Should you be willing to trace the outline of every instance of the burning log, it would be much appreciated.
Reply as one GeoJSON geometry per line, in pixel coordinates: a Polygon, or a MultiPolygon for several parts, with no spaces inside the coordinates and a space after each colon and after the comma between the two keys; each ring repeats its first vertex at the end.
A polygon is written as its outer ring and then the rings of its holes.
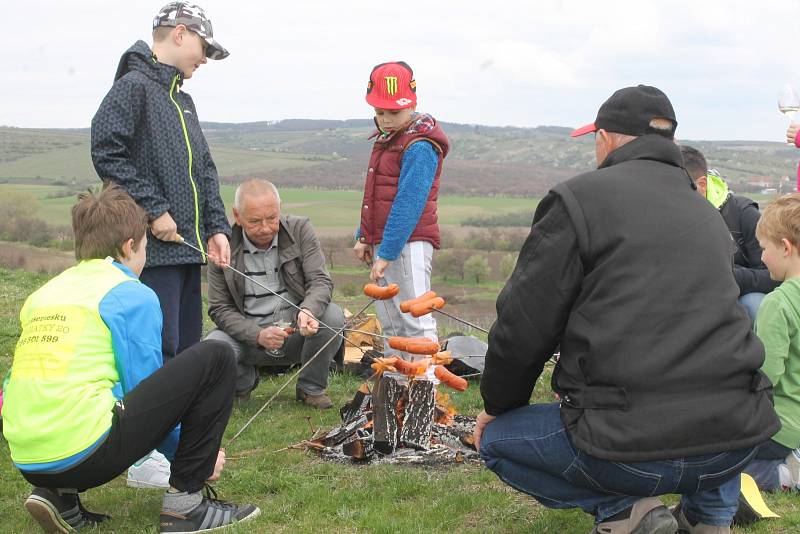
{"type": "Polygon", "coordinates": [[[391,454],[396,448],[398,444],[399,422],[400,418],[398,414],[405,392],[405,387],[394,378],[382,375],[377,382],[373,390],[373,404],[374,446],[375,450],[383,454],[391,454]]]}
{"type": "Polygon", "coordinates": [[[370,405],[372,400],[372,396],[369,391],[368,387],[366,383],[362,383],[358,389],[353,399],[342,407],[340,410],[340,415],[344,424],[356,417],[371,410],[370,405]]]}
{"type": "Polygon", "coordinates": [[[321,441],[324,446],[330,447],[338,445],[345,441],[349,437],[355,433],[359,429],[368,424],[370,415],[369,413],[363,413],[359,416],[354,418],[338,427],[334,428],[323,437],[321,441]]]}
{"type": "Polygon", "coordinates": [[[342,452],[347,455],[356,460],[367,461],[371,459],[374,454],[374,441],[372,429],[368,428],[359,428],[356,433],[345,441],[343,445],[342,452]]]}
{"type": "Polygon", "coordinates": [[[428,449],[431,441],[431,433],[434,420],[435,400],[435,388],[433,382],[426,380],[413,380],[409,385],[407,402],[405,408],[400,437],[400,441],[406,446],[418,449],[428,449]]]}

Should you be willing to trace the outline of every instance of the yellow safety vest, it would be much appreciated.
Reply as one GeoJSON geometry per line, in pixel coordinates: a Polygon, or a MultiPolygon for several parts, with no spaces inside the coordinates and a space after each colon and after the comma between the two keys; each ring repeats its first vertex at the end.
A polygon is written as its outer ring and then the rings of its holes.
{"type": "Polygon", "coordinates": [[[3,432],[9,444],[12,460],[19,464],[45,463],[64,459],[84,451],[98,440],[111,426],[113,407],[116,401],[111,390],[119,380],[114,356],[110,331],[102,319],[99,310],[100,301],[121,282],[138,281],[114,266],[110,259],[83,261],[52,279],[27,299],[20,313],[22,331],[16,347],[9,379],[6,386],[3,410],[3,432]]]}

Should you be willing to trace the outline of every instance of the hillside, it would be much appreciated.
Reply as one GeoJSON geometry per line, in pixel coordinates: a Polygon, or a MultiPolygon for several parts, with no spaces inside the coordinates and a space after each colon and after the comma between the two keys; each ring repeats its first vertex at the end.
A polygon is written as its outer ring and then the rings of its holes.
{"type": "MultiPolygon", "coordinates": [[[[356,189],[362,188],[365,166],[371,147],[372,122],[368,120],[286,120],[237,124],[223,123],[203,123],[222,180],[233,184],[246,176],[268,176],[281,186],[356,189]]],[[[594,166],[594,152],[591,136],[574,140],[569,137],[570,128],[547,126],[532,128],[502,127],[442,123],[451,138],[452,149],[445,168],[442,190],[447,194],[521,196],[540,196],[556,183],[594,166]]],[[[78,186],[98,181],[89,158],[89,129],[58,130],[0,127],[0,180],[12,183],[32,183],[78,186]]],[[[794,175],[800,152],[782,143],[738,141],[686,141],[704,152],[712,165],[721,170],[739,191],[754,191],[769,186],[776,187],[780,177],[794,175]]]]}

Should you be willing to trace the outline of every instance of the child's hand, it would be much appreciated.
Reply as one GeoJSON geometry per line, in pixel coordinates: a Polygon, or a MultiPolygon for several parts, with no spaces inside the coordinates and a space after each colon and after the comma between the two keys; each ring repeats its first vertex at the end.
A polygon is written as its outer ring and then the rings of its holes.
{"type": "Polygon", "coordinates": [[[153,236],[162,241],[180,241],[177,231],[177,226],[174,220],[167,211],[150,223],[150,228],[153,236]]]}
{"type": "Polygon", "coordinates": [[[373,249],[372,245],[364,243],[357,242],[353,248],[357,258],[361,261],[371,266],[373,259],[373,249]]]}
{"type": "Polygon", "coordinates": [[[370,276],[372,280],[376,281],[384,277],[384,273],[390,262],[382,258],[378,257],[372,265],[370,276]]]}
{"type": "Polygon", "coordinates": [[[215,464],[213,473],[206,481],[213,482],[219,480],[220,476],[223,471],[226,460],[226,456],[225,449],[220,449],[218,452],[218,456],[215,464]]]}

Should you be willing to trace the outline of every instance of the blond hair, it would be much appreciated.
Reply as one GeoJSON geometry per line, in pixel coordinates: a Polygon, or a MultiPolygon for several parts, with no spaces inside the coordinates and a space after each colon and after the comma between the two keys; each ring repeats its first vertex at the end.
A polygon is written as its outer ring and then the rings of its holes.
{"type": "Polygon", "coordinates": [[[765,208],[757,225],[756,235],[759,240],[768,240],[774,243],[780,243],[782,239],[786,239],[796,246],[800,245],[800,193],[792,193],[774,200],[765,208]]]}

